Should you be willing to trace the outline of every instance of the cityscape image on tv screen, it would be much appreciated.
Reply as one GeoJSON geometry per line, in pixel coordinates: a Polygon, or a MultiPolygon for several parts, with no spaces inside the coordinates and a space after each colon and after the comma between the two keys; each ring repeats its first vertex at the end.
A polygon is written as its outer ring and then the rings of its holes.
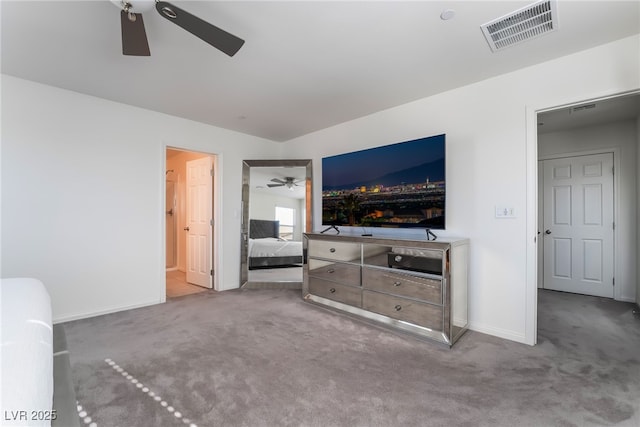
{"type": "Polygon", "coordinates": [[[445,229],[445,134],[322,158],[322,223],[326,225],[374,227],[393,227],[400,228],[417,227],[439,229],[445,229]]]}

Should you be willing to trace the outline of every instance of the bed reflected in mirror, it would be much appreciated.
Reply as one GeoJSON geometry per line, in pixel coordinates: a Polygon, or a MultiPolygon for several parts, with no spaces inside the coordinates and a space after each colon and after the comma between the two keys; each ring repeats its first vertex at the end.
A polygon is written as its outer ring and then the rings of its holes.
{"type": "Polygon", "coordinates": [[[243,203],[241,243],[242,250],[241,263],[241,283],[243,288],[270,288],[277,287],[300,288],[303,280],[302,268],[304,257],[302,243],[303,233],[311,229],[311,160],[244,160],[243,165],[243,176],[242,199],[243,203]]]}

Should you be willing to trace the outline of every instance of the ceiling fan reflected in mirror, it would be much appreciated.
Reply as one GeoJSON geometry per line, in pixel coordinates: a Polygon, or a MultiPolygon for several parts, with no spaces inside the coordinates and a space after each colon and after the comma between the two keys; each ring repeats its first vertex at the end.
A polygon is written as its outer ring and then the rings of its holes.
{"type": "Polygon", "coordinates": [[[273,184],[267,184],[267,187],[273,188],[274,187],[279,187],[286,186],[290,191],[294,191],[294,187],[300,186],[298,184],[305,181],[304,179],[300,179],[296,180],[296,178],[292,177],[285,177],[284,181],[278,178],[274,178],[270,181],[275,183],[273,184]]]}
{"type": "Polygon", "coordinates": [[[124,55],[141,56],[151,56],[143,20],[142,13],[150,10],[154,7],[161,16],[184,29],[219,50],[230,56],[234,56],[244,44],[243,40],[203,20],[168,2],[156,0],[110,0],[121,9],[122,46],[124,55]]]}

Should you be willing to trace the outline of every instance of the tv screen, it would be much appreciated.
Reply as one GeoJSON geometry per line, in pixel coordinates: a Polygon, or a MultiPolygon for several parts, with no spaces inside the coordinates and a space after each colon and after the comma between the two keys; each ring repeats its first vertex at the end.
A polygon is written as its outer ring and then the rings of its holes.
{"type": "Polygon", "coordinates": [[[445,229],[445,134],[322,158],[322,208],[323,224],[341,226],[384,227],[406,228],[415,227],[438,229],[445,229]]]}

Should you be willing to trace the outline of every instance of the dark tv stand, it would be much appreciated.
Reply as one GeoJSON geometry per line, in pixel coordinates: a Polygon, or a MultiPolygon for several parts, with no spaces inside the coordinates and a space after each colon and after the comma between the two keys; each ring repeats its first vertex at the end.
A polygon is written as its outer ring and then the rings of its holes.
{"type": "Polygon", "coordinates": [[[340,234],[340,230],[338,229],[336,225],[332,225],[328,227],[327,228],[320,232],[322,234],[332,229],[335,229],[337,233],[335,234],[340,234]]]}

